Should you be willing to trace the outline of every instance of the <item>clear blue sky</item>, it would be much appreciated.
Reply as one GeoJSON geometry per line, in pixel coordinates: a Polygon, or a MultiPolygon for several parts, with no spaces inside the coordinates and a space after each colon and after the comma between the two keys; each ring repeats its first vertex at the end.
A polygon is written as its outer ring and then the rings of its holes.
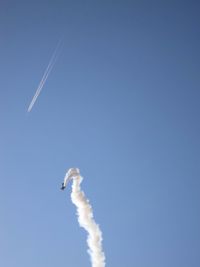
{"type": "Polygon", "coordinates": [[[90,261],[87,252],[85,231],[79,228],[76,218],[75,209],[70,200],[70,186],[62,193],[59,188],[67,169],[71,167],[79,167],[84,178],[82,186],[94,209],[95,220],[100,224],[103,233],[107,267],[200,267],[200,126],[199,122],[200,112],[200,55],[199,51],[200,43],[200,5],[197,1],[24,1],[1,0],[0,8],[0,141],[0,267],[42,267],[47,266],[90,267],[90,261]],[[65,39],[63,51],[31,113],[27,114],[27,109],[55,47],[58,41],[64,33],[65,39]]]}

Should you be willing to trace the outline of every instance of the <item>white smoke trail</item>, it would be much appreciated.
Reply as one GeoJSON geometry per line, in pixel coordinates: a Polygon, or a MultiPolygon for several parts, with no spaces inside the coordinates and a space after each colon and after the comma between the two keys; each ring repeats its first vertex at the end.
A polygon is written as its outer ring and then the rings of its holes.
{"type": "Polygon", "coordinates": [[[77,208],[77,212],[79,225],[85,229],[88,233],[87,243],[89,248],[88,252],[90,255],[91,259],[92,267],[105,267],[105,257],[104,253],[102,249],[102,235],[101,231],[99,227],[94,220],[93,215],[92,207],[91,206],[83,191],[81,191],[80,185],[82,181],[82,177],[78,175],[73,180],[71,198],[73,203],[77,208]]]}
{"type": "Polygon", "coordinates": [[[30,112],[36,101],[46,81],[56,62],[59,55],[60,48],[62,43],[62,38],[58,43],[54,52],[44,73],[44,74],[39,84],[35,94],[28,108],[28,112],[30,112]]]}

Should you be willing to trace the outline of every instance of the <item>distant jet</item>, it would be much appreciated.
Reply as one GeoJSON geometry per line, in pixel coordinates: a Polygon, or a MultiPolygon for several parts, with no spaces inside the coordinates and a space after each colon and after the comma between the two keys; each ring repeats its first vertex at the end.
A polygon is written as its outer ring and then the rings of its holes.
{"type": "Polygon", "coordinates": [[[69,181],[70,180],[80,175],[79,169],[77,168],[72,168],[70,169],[69,169],[65,176],[64,181],[62,184],[62,185],[60,189],[63,190],[66,188],[67,184],[69,181]]]}

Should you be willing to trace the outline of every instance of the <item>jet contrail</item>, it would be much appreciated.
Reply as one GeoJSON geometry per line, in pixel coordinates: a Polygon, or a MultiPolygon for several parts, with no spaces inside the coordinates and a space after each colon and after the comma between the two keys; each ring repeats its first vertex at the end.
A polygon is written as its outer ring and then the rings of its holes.
{"type": "Polygon", "coordinates": [[[99,227],[96,223],[93,217],[93,211],[88,199],[86,198],[84,193],[81,189],[80,185],[83,179],[80,175],[79,170],[79,169],[72,168],[67,173],[64,181],[63,186],[66,186],[66,184],[69,179],[73,179],[71,198],[72,202],[77,208],[77,213],[79,225],[85,229],[88,233],[87,244],[88,242],[88,248],[89,246],[88,252],[90,255],[92,266],[93,267],[105,267],[105,256],[102,247],[102,235],[101,231],[99,227]]]}
{"type": "Polygon", "coordinates": [[[54,66],[59,55],[60,50],[62,42],[62,38],[58,43],[54,52],[50,60],[48,65],[42,78],[39,84],[35,94],[28,108],[28,112],[30,112],[36,101],[46,81],[50,73],[54,66]]]}

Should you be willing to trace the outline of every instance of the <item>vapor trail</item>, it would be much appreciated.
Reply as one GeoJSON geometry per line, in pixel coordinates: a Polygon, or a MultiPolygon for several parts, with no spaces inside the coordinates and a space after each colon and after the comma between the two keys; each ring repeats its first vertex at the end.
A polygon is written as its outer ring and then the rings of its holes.
{"type": "Polygon", "coordinates": [[[91,259],[92,267],[105,267],[105,257],[104,253],[102,249],[102,235],[101,231],[99,227],[94,220],[93,215],[93,213],[91,205],[89,204],[89,200],[86,198],[84,193],[81,189],[80,185],[82,181],[83,178],[79,175],[73,179],[71,198],[73,203],[77,208],[77,213],[79,225],[85,229],[88,233],[87,244],[88,242],[88,248],[89,246],[88,252],[90,255],[91,259]]]}
{"type": "Polygon", "coordinates": [[[36,101],[46,81],[48,77],[56,62],[59,55],[60,50],[62,42],[62,38],[58,43],[54,52],[44,73],[42,78],[39,84],[35,94],[28,108],[28,112],[30,112],[36,101]]]}

